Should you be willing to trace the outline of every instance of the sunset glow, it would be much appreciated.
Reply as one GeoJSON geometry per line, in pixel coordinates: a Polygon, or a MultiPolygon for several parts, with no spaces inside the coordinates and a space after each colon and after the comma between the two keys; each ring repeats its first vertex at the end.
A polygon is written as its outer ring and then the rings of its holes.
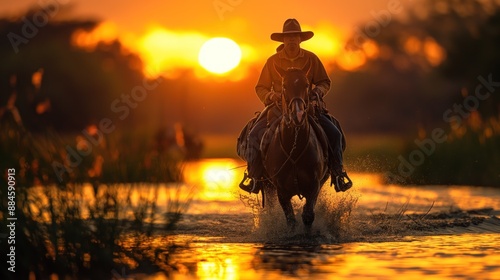
{"type": "Polygon", "coordinates": [[[114,40],[118,39],[118,27],[114,23],[106,21],[99,24],[96,28],[91,31],[79,30],[74,33],[72,39],[73,39],[72,43],[77,46],[81,48],[89,50],[93,50],[99,42],[109,43],[114,40]]]}
{"type": "MultiPolygon", "coordinates": [[[[273,54],[278,43],[269,40],[265,43],[258,41],[269,37],[263,34],[261,39],[253,39],[246,38],[244,43],[225,37],[211,37],[204,33],[196,31],[174,31],[158,24],[151,26],[142,34],[135,34],[119,31],[114,23],[104,22],[91,31],[77,31],[73,36],[73,45],[91,51],[101,42],[108,43],[118,39],[123,45],[124,49],[137,53],[144,63],[144,74],[149,77],[164,75],[175,78],[186,70],[194,71],[198,78],[224,77],[233,80],[239,80],[244,78],[251,67],[261,68],[268,56],[273,54]]],[[[317,54],[329,70],[329,65],[335,62],[344,69],[349,70],[355,69],[366,62],[364,58],[344,51],[345,35],[331,24],[325,22],[315,26],[305,26],[304,30],[314,30],[315,35],[312,39],[302,43],[301,47],[317,54]]]]}
{"type": "MultiPolygon", "coordinates": [[[[109,43],[113,40],[119,40],[124,50],[139,55],[144,64],[144,74],[149,77],[160,75],[176,78],[187,70],[192,71],[201,79],[238,80],[246,78],[249,72],[262,67],[268,57],[274,53],[279,44],[270,40],[269,35],[274,32],[279,32],[285,19],[291,17],[298,18],[303,30],[311,30],[315,34],[313,38],[303,43],[302,47],[315,53],[321,59],[328,71],[333,71],[332,64],[347,70],[356,70],[372,57],[344,51],[345,43],[353,29],[353,25],[372,18],[371,14],[387,8],[388,1],[384,0],[365,1],[361,0],[354,0],[346,4],[338,2],[322,1],[318,4],[323,10],[329,12],[317,13],[317,7],[297,2],[287,2],[287,9],[282,9],[282,2],[256,1],[247,2],[243,5],[241,1],[217,1],[217,4],[203,4],[195,11],[189,2],[153,1],[147,5],[134,5],[132,9],[125,2],[116,9],[116,4],[112,2],[95,5],[95,1],[80,2],[70,15],[79,18],[91,17],[102,21],[94,31],[82,30],[75,32],[73,39],[74,45],[90,51],[100,42],[109,43]],[[215,36],[227,37],[236,42],[241,50],[240,63],[232,62],[233,67],[223,66],[219,59],[217,66],[228,70],[214,69],[204,64],[214,62],[201,62],[199,56],[200,49],[205,42],[215,36]],[[193,20],[185,15],[188,11],[198,20],[193,20]]],[[[439,64],[445,55],[430,42],[424,46],[426,58],[434,65],[439,64]]],[[[31,0],[21,0],[6,5],[4,9],[10,13],[37,1],[31,0]]],[[[207,61],[211,55],[201,59],[207,61]]],[[[61,9],[67,3],[61,3],[61,9]]]]}
{"type": "Polygon", "coordinates": [[[316,26],[310,27],[306,26],[302,29],[307,30],[314,30],[314,37],[311,39],[302,43],[301,46],[303,48],[309,50],[313,52],[317,55],[327,64],[335,59],[342,54],[344,42],[344,36],[342,32],[329,23],[322,23],[316,26]]]}
{"type": "Polygon", "coordinates": [[[199,49],[206,40],[205,36],[199,33],[191,32],[180,33],[171,31],[163,28],[158,27],[153,29],[144,36],[138,43],[139,52],[145,63],[146,71],[151,75],[163,73],[174,74],[179,70],[191,68],[197,64],[198,60],[197,55],[199,49]]]}

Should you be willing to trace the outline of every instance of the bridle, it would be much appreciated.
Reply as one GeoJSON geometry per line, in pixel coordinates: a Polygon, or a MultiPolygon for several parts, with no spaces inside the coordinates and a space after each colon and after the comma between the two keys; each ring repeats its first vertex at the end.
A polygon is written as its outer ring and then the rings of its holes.
{"type": "MultiPolygon", "coordinates": [[[[294,137],[292,147],[288,152],[284,147],[282,136],[279,137],[281,149],[286,156],[286,159],[275,174],[270,177],[274,177],[283,169],[287,162],[291,162],[292,166],[296,166],[297,162],[302,156],[306,150],[306,149],[309,144],[309,140],[304,148],[298,151],[297,155],[293,155],[297,148],[299,131],[305,127],[306,129],[307,139],[309,139],[310,128],[308,128],[308,120],[307,122],[309,106],[309,93],[311,89],[311,86],[307,79],[307,74],[300,78],[305,78],[305,84],[300,85],[305,87],[301,89],[294,88],[293,90],[304,90],[299,94],[303,96],[294,96],[288,101],[286,97],[287,93],[287,88],[285,84],[284,74],[287,73],[281,69],[279,71],[282,76],[281,108],[284,125],[289,128],[293,128],[294,137]],[[292,117],[292,112],[294,112],[294,107],[296,108],[295,112],[302,112],[300,119],[292,117]]],[[[277,131],[281,134],[281,130],[277,131]]]]}
{"type": "MultiPolygon", "coordinates": [[[[296,96],[292,97],[287,103],[286,96],[286,86],[282,85],[281,103],[282,109],[282,113],[285,123],[289,127],[299,127],[305,124],[305,118],[306,120],[309,108],[309,97],[310,85],[307,81],[307,86],[305,89],[304,97],[296,96]],[[296,119],[291,116],[294,111],[294,105],[295,107],[295,113],[302,112],[300,119],[296,119]]],[[[284,78],[283,81],[284,84],[284,78]]]]}

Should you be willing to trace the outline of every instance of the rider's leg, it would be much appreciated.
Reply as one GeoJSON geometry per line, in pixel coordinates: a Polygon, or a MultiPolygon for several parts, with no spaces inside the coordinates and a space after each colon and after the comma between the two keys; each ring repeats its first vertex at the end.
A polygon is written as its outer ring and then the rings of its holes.
{"type": "Polygon", "coordinates": [[[319,123],[323,129],[328,139],[331,159],[332,164],[340,167],[343,165],[342,144],[342,134],[326,115],[320,114],[318,118],[319,123]]]}
{"type": "Polygon", "coordinates": [[[330,157],[333,157],[330,161],[332,170],[332,174],[331,183],[335,185],[335,189],[338,191],[344,191],[348,189],[352,186],[352,182],[347,175],[343,167],[343,157],[342,134],[340,131],[326,114],[321,114],[318,116],[318,120],[326,135],[328,139],[330,150],[330,157]]]}
{"type": "Polygon", "coordinates": [[[246,152],[245,158],[247,159],[247,169],[248,173],[240,184],[240,188],[246,191],[251,192],[258,193],[261,187],[259,183],[264,176],[264,170],[262,162],[262,158],[260,148],[260,143],[264,133],[265,133],[267,126],[267,114],[268,108],[266,107],[257,119],[253,127],[249,132],[247,141],[248,145],[246,152]],[[251,180],[246,180],[248,176],[251,180]]]}

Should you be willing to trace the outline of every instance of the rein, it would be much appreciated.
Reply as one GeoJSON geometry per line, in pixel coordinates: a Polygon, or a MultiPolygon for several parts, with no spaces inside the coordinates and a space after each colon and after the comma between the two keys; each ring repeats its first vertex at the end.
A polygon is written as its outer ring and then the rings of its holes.
{"type": "Polygon", "coordinates": [[[283,145],[282,141],[281,132],[282,131],[278,130],[279,135],[278,139],[280,140],[280,146],[282,150],[285,154],[288,154],[286,159],[274,175],[268,177],[271,179],[277,176],[281,171],[289,160],[292,160],[293,163],[295,164],[296,161],[293,161],[291,158],[291,154],[292,154],[296,147],[298,135],[299,128],[297,126],[295,130],[294,142],[291,150],[289,154],[285,151],[283,145]]]}
{"type": "MultiPolygon", "coordinates": [[[[279,134],[278,138],[280,142],[280,147],[282,151],[286,156],[286,159],[274,175],[268,177],[271,179],[277,176],[288,162],[291,161],[291,163],[295,166],[299,159],[302,157],[310,143],[311,142],[307,141],[306,144],[300,153],[296,158],[292,158],[293,153],[297,147],[297,143],[299,131],[300,131],[302,126],[294,126],[294,141],[292,147],[292,148],[289,153],[285,149],[283,145],[283,139],[281,131],[281,129],[277,129],[279,134]]],[[[311,131],[310,126],[308,122],[306,122],[302,125],[307,129],[307,135],[306,139],[309,139],[311,131]]],[[[286,124],[286,119],[285,122],[286,124]]]]}
{"type": "MultiPolygon", "coordinates": [[[[307,117],[307,113],[309,109],[309,103],[304,100],[303,98],[299,97],[295,97],[290,100],[287,105],[288,106],[285,106],[286,102],[284,91],[281,97],[282,99],[281,105],[282,109],[282,114],[286,123],[288,127],[290,127],[292,122],[290,115],[292,105],[293,106],[293,101],[298,101],[304,104],[304,109],[305,117],[307,117]]],[[[299,127],[301,125],[294,125],[295,127],[299,127]]]]}
{"type": "Polygon", "coordinates": [[[275,68],[282,78],[282,82],[281,103],[277,100],[274,101],[277,107],[281,106],[282,119],[278,131],[279,135],[278,136],[280,147],[286,158],[274,175],[268,174],[270,175],[269,179],[276,177],[282,170],[286,164],[290,161],[295,168],[299,160],[304,154],[310,144],[311,125],[308,120],[310,103],[309,93],[311,90],[311,86],[307,78],[310,68],[310,62],[308,62],[304,68],[308,70],[305,73],[297,71],[303,71],[303,69],[296,68],[290,68],[286,70],[275,66],[275,68]],[[294,139],[291,150],[287,152],[284,146],[283,129],[294,129],[294,139]],[[291,157],[297,148],[299,137],[299,133],[303,128],[306,129],[305,144],[303,150],[295,157],[291,157]],[[294,87],[294,91],[290,100],[288,102],[286,93],[285,76],[289,73],[293,73],[291,80],[287,80],[290,87],[294,87]],[[291,114],[294,110],[293,106],[296,106],[296,117],[291,114]],[[303,106],[302,110],[299,109],[303,106]]]}

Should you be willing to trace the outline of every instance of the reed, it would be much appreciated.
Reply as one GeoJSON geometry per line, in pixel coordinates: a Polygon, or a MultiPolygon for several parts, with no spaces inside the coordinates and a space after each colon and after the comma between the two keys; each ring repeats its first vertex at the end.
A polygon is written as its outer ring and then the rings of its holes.
{"type": "MultiPolygon", "coordinates": [[[[104,138],[90,150],[78,135],[61,136],[54,132],[34,135],[24,130],[14,122],[3,122],[0,134],[0,163],[2,170],[16,168],[16,274],[7,274],[4,269],[2,279],[8,279],[14,275],[20,279],[46,279],[57,275],[59,279],[72,278],[86,278],[91,279],[110,278],[119,271],[150,273],[157,271],[168,272],[175,268],[168,263],[168,257],[176,247],[169,239],[173,229],[188,208],[190,200],[181,198],[180,184],[165,184],[181,181],[181,159],[166,153],[161,153],[144,144],[149,140],[138,139],[133,146],[130,141],[117,141],[109,137],[104,138]],[[68,146],[76,151],[87,151],[78,165],[74,167],[68,159],[68,146]],[[55,161],[69,169],[60,180],[53,167],[55,161]],[[159,191],[169,189],[166,201],[159,201],[159,191]],[[156,238],[158,234],[165,242],[146,242],[156,238]],[[163,255],[161,262],[157,255],[163,255]]],[[[8,212],[6,195],[2,190],[2,201],[0,205],[1,227],[6,229],[8,212]]],[[[5,242],[0,242],[1,251],[6,253],[9,245],[5,242]]],[[[3,173],[0,180],[2,185],[8,185],[3,173]]],[[[4,253],[1,261],[6,262],[4,253]]]]}

